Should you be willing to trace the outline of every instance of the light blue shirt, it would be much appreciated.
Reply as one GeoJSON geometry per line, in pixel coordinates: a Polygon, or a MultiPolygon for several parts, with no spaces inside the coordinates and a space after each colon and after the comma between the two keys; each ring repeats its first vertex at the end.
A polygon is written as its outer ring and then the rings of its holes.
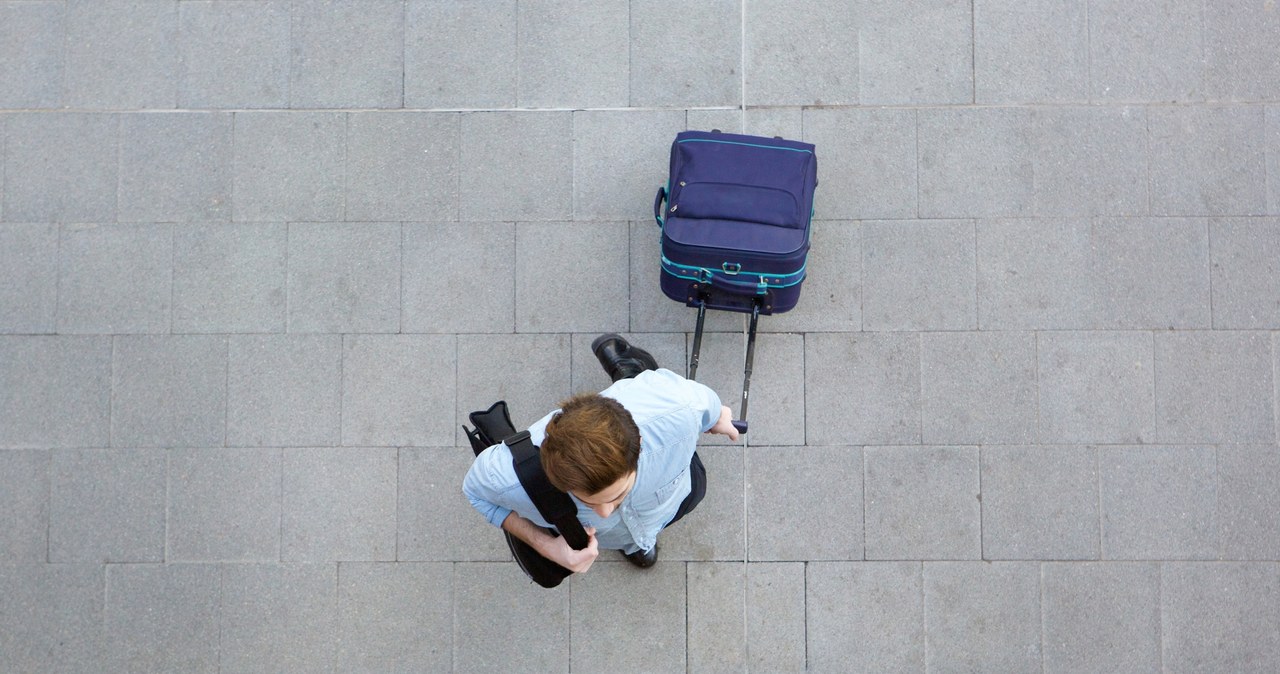
{"type": "MultiPolygon", "coordinates": [[[[635,484],[618,508],[607,518],[602,518],[570,494],[578,509],[578,518],[583,525],[595,528],[598,546],[603,549],[617,549],[629,553],[654,547],[659,532],[675,515],[681,503],[691,490],[689,467],[700,434],[710,429],[719,419],[722,404],[716,393],[700,383],[686,379],[668,370],[660,369],[617,382],[599,394],[617,400],[631,415],[639,430],[641,443],[635,484]]],[[[542,517],[521,485],[514,469],[510,449],[501,443],[487,449],[477,457],[464,479],[463,490],[474,507],[492,524],[499,527],[512,511],[543,527],[552,528],[542,517]]],[[[555,411],[530,426],[531,441],[540,446],[545,435],[545,428],[555,411]]]]}

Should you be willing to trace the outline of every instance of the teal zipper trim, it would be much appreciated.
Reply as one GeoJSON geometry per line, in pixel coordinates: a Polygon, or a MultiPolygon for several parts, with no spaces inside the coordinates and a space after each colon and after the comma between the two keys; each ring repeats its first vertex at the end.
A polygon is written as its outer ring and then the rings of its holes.
{"type": "Polygon", "coordinates": [[[661,261],[665,272],[682,279],[702,282],[711,281],[714,285],[714,280],[717,276],[752,277],[763,278],[762,282],[756,285],[763,288],[784,288],[797,285],[805,279],[807,268],[807,263],[795,272],[784,274],[754,272],[746,270],[740,271],[731,275],[719,270],[676,263],[662,254],[661,261]]]}
{"type": "Polygon", "coordinates": [[[685,139],[677,142],[681,143],[699,142],[710,143],[714,143],[734,145],[766,149],[791,151],[809,154],[812,154],[812,151],[794,148],[773,146],[764,145],[730,141],[726,141],[710,139],[685,139]]]}

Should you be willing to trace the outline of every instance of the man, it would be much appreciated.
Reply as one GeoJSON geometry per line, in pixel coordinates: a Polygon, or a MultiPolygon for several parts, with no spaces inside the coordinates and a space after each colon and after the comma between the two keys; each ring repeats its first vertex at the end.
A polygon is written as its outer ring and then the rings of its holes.
{"type": "Polygon", "coordinates": [[[533,443],[539,446],[544,473],[554,487],[571,495],[590,542],[584,550],[573,550],[562,537],[553,534],[516,477],[510,449],[499,443],[478,455],[464,480],[463,491],[485,519],[525,542],[543,556],[578,574],[588,570],[602,549],[617,549],[632,563],[645,569],[657,562],[657,533],[694,509],[705,493],[705,469],[695,451],[700,433],[719,433],[738,440],[730,411],[710,388],[658,367],[651,355],[611,333],[595,339],[591,348],[615,384],[600,393],[572,397],[528,429],[533,443]]]}

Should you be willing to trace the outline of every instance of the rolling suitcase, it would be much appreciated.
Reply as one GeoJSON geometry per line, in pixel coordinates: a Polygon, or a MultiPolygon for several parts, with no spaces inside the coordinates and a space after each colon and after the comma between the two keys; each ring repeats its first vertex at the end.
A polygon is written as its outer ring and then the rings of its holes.
{"type": "Polygon", "coordinates": [[[658,190],[653,210],[661,232],[661,288],[668,297],[698,309],[694,343],[689,365],[689,379],[696,377],[706,310],[715,309],[751,314],[740,418],[733,423],[744,433],[758,316],[785,312],[796,306],[805,277],[816,184],[816,156],[813,144],[781,139],[713,132],[687,131],[679,133],[671,147],[668,184],[658,190]]]}

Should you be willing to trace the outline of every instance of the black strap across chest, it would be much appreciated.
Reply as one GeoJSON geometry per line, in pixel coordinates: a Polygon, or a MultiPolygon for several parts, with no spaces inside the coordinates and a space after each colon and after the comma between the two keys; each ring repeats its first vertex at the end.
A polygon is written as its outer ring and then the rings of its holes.
{"type": "Polygon", "coordinates": [[[531,442],[529,431],[524,430],[502,441],[512,452],[513,464],[517,477],[544,519],[555,527],[574,550],[581,550],[588,546],[588,537],[581,523],[577,518],[577,507],[569,495],[556,489],[549,481],[541,465],[539,448],[531,442]]]}

